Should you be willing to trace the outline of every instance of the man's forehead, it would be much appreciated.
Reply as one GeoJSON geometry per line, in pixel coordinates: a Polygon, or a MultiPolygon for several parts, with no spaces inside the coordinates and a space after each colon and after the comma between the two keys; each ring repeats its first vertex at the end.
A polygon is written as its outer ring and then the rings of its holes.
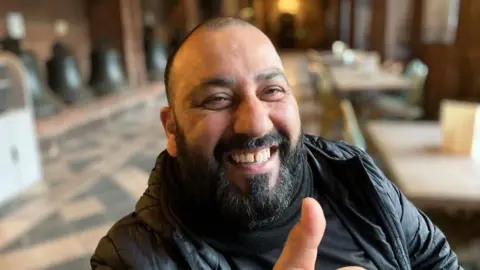
{"type": "Polygon", "coordinates": [[[189,79],[196,80],[211,76],[216,76],[220,74],[236,74],[240,76],[252,76],[262,70],[273,68],[284,70],[281,61],[274,47],[268,38],[256,28],[248,26],[229,26],[221,29],[211,30],[203,30],[192,36],[179,53],[176,60],[177,64],[175,68],[176,76],[181,77],[184,82],[189,79]]]}

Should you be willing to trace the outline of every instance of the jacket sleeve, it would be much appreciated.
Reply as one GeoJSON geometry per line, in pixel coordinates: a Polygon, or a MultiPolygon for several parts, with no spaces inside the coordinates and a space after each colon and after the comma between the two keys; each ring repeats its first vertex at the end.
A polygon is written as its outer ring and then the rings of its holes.
{"type": "Polygon", "coordinates": [[[92,270],[98,270],[127,269],[127,267],[120,257],[112,239],[107,235],[102,238],[99,243],[95,252],[90,261],[92,270]]]}
{"type": "Polygon", "coordinates": [[[402,192],[388,180],[387,181],[391,188],[390,196],[394,201],[394,205],[397,211],[397,216],[401,224],[405,238],[409,254],[412,269],[460,269],[457,257],[451,249],[445,235],[432,222],[424,213],[416,208],[402,193],[402,192]]]}

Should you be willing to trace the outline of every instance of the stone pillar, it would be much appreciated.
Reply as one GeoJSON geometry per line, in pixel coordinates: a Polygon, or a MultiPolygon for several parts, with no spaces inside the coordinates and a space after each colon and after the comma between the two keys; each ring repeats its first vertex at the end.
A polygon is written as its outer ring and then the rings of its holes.
{"type": "Polygon", "coordinates": [[[120,51],[124,62],[125,70],[130,86],[137,87],[146,83],[146,72],[143,48],[143,29],[141,1],[135,0],[87,0],[86,3],[90,27],[89,26],[91,40],[93,46],[102,40],[106,40],[113,46],[120,51]]]}

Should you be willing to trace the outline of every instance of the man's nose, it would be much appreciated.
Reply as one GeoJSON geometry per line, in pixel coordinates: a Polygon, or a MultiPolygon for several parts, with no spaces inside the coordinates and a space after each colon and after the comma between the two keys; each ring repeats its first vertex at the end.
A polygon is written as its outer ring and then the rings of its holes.
{"type": "Polygon", "coordinates": [[[237,108],[235,113],[234,132],[238,134],[244,134],[253,137],[261,137],[265,135],[272,130],[273,124],[270,119],[269,110],[262,101],[255,98],[250,98],[250,99],[242,101],[237,108]]]}

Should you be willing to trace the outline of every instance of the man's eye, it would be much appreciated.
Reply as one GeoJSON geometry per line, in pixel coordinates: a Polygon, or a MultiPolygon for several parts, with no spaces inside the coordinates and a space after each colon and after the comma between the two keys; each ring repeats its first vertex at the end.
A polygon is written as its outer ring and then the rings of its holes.
{"type": "Polygon", "coordinates": [[[208,99],[203,103],[203,107],[206,109],[211,110],[219,110],[224,109],[230,106],[232,101],[231,102],[231,98],[226,96],[216,96],[208,99]]]}
{"type": "Polygon", "coordinates": [[[267,89],[263,91],[263,94],[262,99],[268,101],[277,101],[281,99],[285,96],[285,92],[284,89],[277,87],[270,87],[272,88],[267,88],[267,89]]]}

